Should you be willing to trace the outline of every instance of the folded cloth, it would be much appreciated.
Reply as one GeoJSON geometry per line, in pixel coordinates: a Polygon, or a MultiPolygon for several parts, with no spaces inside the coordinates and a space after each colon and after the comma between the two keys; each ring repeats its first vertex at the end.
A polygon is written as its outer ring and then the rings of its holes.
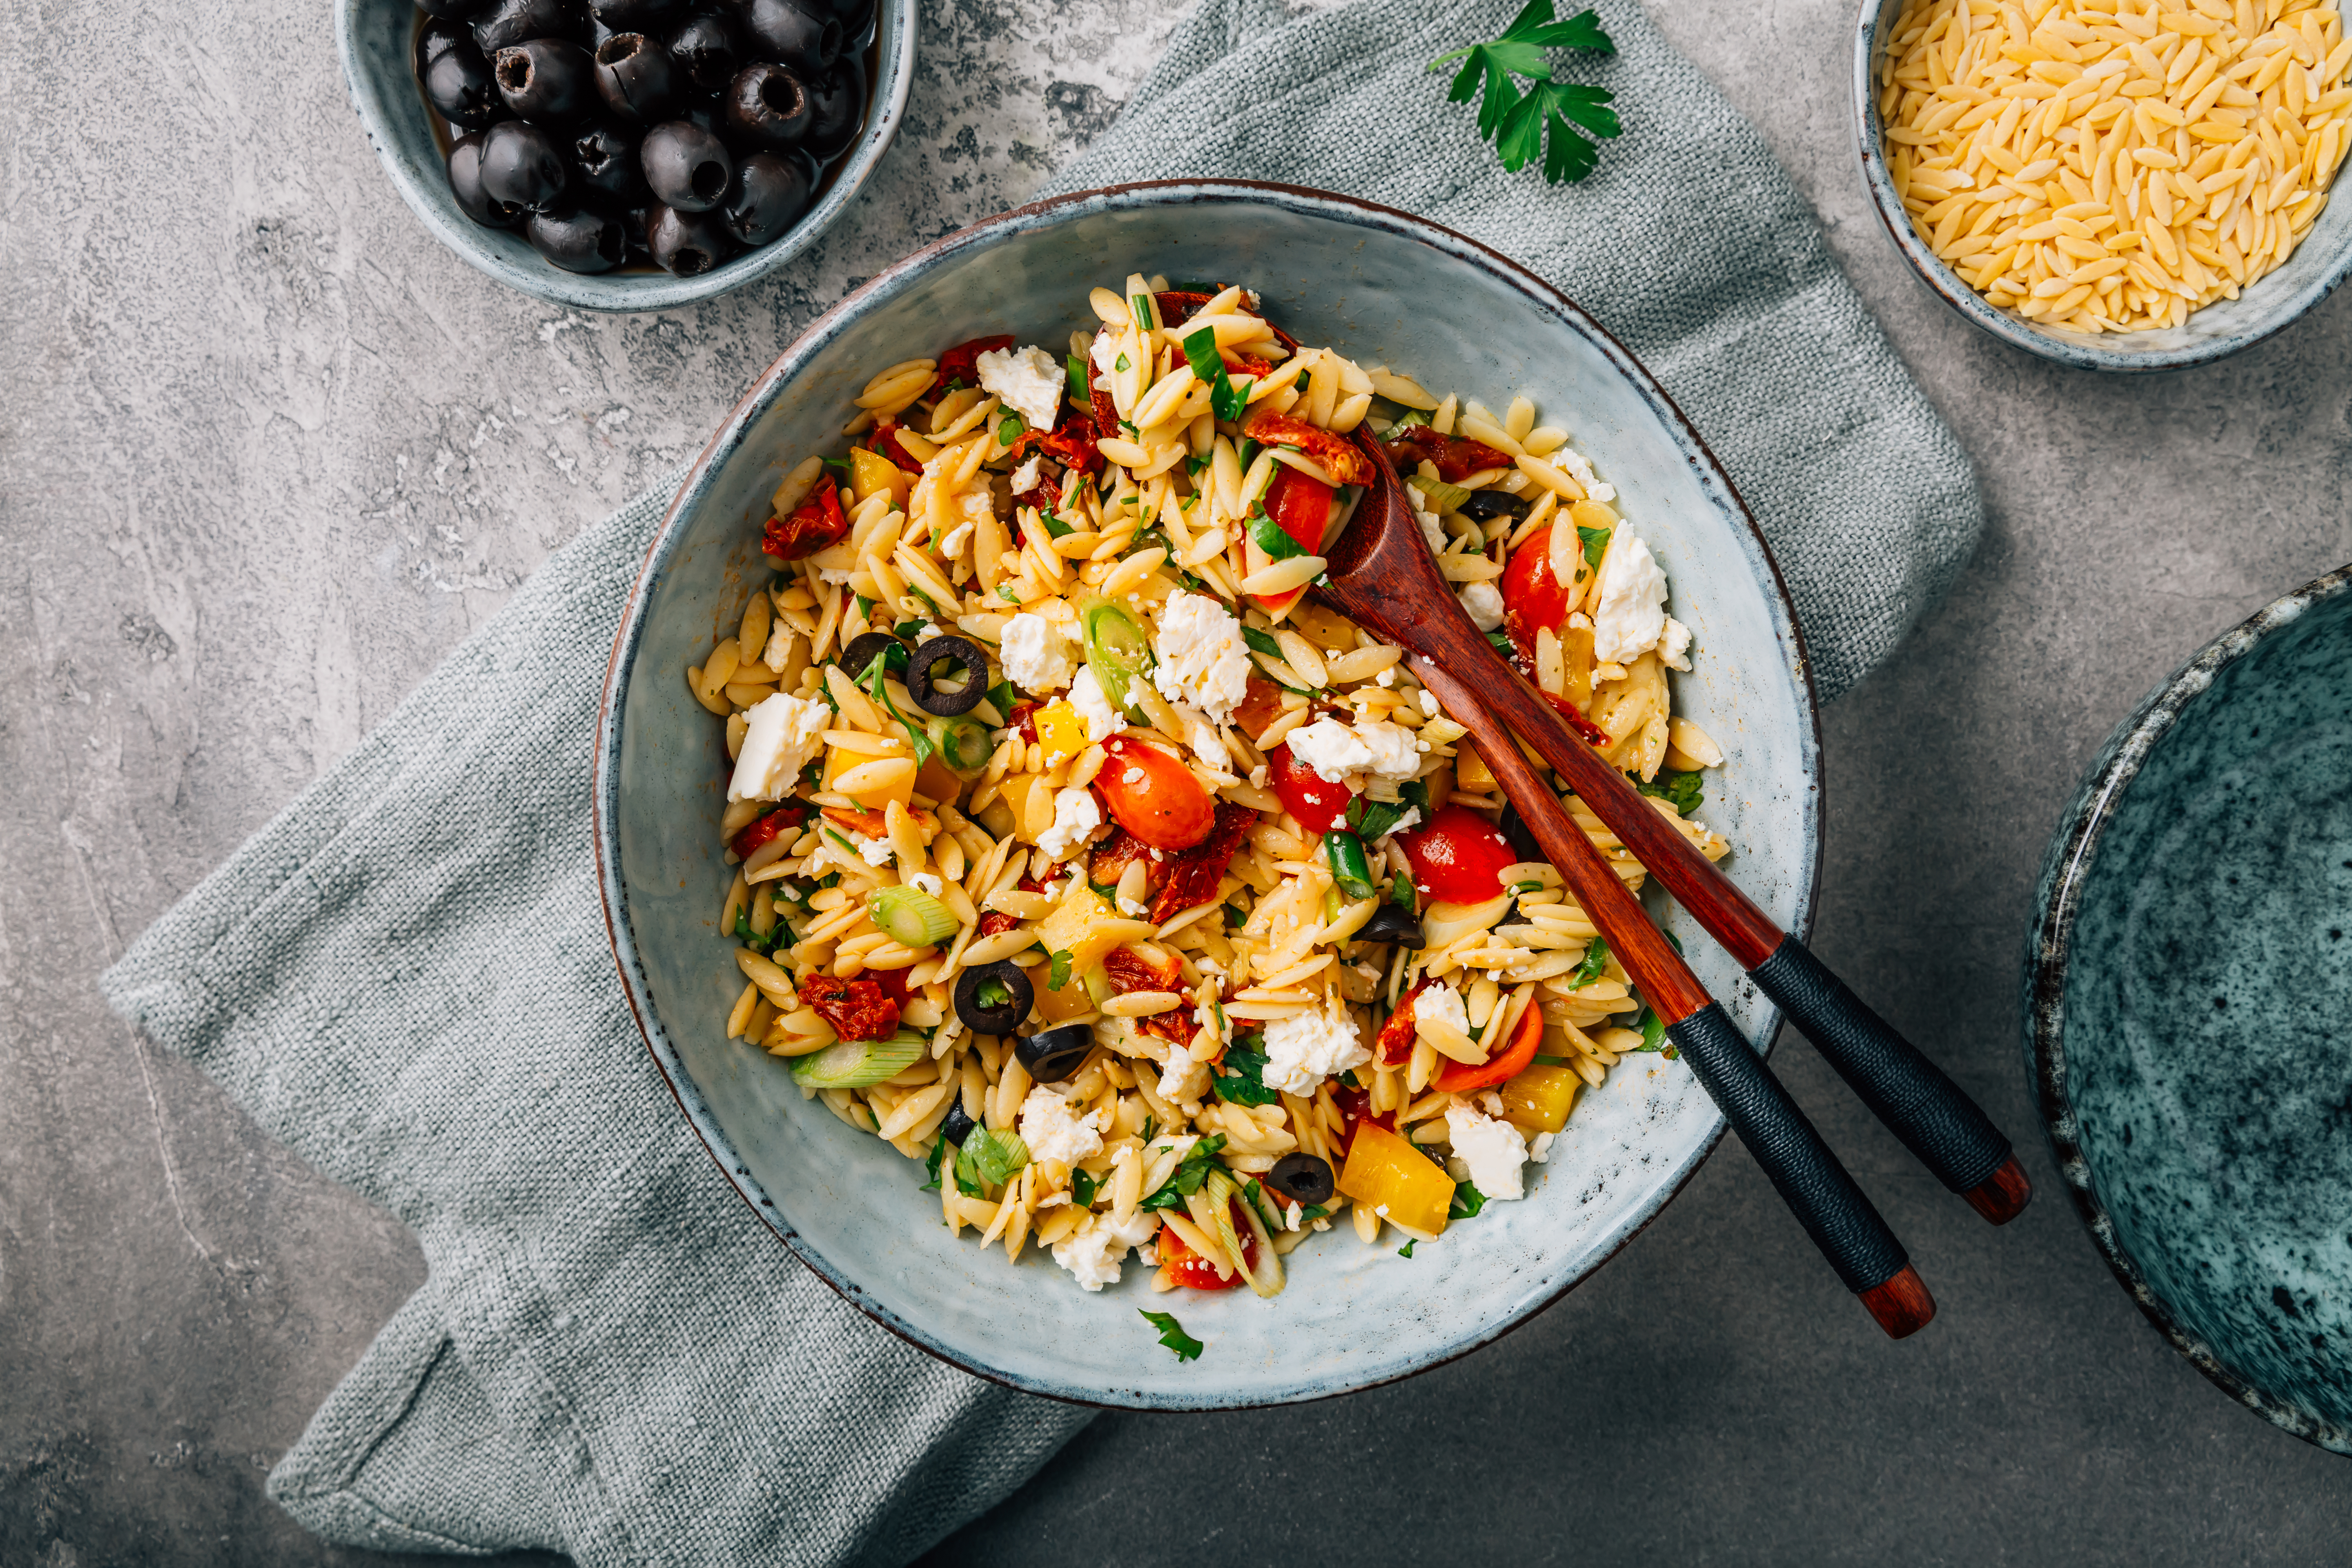
{"type": "MultiPolygon", "coordinates": [[[[470,1553],[545,1546],[588,1564],[903,1563],[1026,1477],[1087,1417],[1082,1410],[1012,1394],[934,1362],[865,1320],[796,1264],[722,1182],[652,1069],[614,975],[594,886],[587,778],[603,671],[625,598],[677,474],[562,549],[379,729],[144,934],[101,984],[115,1007],[202,1067],[299,1154],[415,1227],[431,1272],[270,1477],[271,1494],[310,1529],[347,1545],[470,1553]]],[[[1333,186],[1419,211],[1493,243],[1559,281],[1641,353],[1697,420],[1763,520],[1792,583],[1826,690],[1839,690],[1882,656],[1958,567],[1979,525],[1969,469],[1826,258],[1808,214],[1753,134],[1623,0],[1606,8],[1622,53],[1594,73],[1620,94],[1632,131],[1583,186],[1503,175],[1423,65],[1445,48],[1500,31],[1508,5],[1439,9],[1374,0],[1294,23],[1266,0],[1203,0],[1127,113],[1061,184],[1211,172],[1333,186]]]]}

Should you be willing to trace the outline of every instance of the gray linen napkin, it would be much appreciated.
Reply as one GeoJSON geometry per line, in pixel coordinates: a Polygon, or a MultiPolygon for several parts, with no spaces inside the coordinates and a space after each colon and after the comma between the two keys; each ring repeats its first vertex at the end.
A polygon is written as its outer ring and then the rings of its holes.
{"type": "MultiPolygon", "coordinates": [[[[625,595],[677,476],[566,546],[374,733],[144,934],[101,984],[116,1008],[203,1068],[303,1157],[413,1225],[431,1267],[428,1283],[403,1307],[270,1478],[271,1494],[318,1534],[350,1545],[469,1553],[547,1546],[588,1564],[901,1563],[1007,1492],[1084,1423],[1086,1412],[1011,1394],[933,1362],[864,1320],[793,1262],[721,1181],[650,1068],[614,974],[594,888],[587,806],[590,741],[605,658],[625,595]]],[[[1630,130],[1589,184],[1557,191],[1500,172],[1422,68],[1428,58],[1503,25],[1507,3],[1441,10],[1377,0],[1293,23],[1271,0],[1204,0],[1119,121],[1059,183],[1061,189],[1168,174],[1226,174],[1331,186],[1423,213],[1492,243],[1558,280],[1646,359],[1722,454],[1790,573],[1825,693],[1842,690],[1887,651],[1959,567],[1980,523],[1968,466],[1832,266],[1804,207],[1752,132],[1624,0],[1602,5],[1622,53],[1591,73],[1621,94],[1630,130]]]]}

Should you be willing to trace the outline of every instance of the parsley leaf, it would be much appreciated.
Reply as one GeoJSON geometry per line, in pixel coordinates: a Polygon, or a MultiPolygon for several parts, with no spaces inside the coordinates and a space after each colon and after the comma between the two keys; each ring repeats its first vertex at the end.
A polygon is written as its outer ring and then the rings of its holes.
{"type": "Polygon", "coordinates": [[[1244,407],[1244,395],[1234,388],[1217,346],[1213,329],[1204,326],[1181,341],[1181,345],[1194,374],[1212,388],[1212,413],[1218,421],[1238,420],[1244,407]]]}
{"type": "Polygon", "coordinates": [[[1637,1052],[1659,1052],[1668,1059],[1677,1059],[1679,1051],[1668,1041],[1664,1022],[1654,1010],[1645,1007],[1636,1026],[1642,1037],[1642,1043],[1630,1048],[1637,1052]]]}
{"type": "Polygon", "coordinates": [[[1049,971],[1047,980],[1047,989],[1057,991],[1065,986],[1069,979],[1073,955],[1069,950],[1052,952],[1049,955],[1049,971]]]}
{"type": "Polygon", "coordinates": [[[863,679],[871,694],[908,732],[919,768],[927,763],[935,750],[926,729],[910,724],[897,709],[887,690],[885,675],[887,654],[878,653],[867,668],[863,679]]]}
{"type": "Polygon", "coordinates": [[[1347,824],[1367,843],[1375,843],[1393,830],[1408,811],[1415,808],[1404,801],[1393,803],[1373,801],[1366,796],[1357,796],[1351,801],[1346,816],[1347,824]]]}
{"type": "Polygon", "coordinates": [[[1139,1309],[1139,1315],[1159,1331],[1159,1342],[1172,1351],[1181,1363],[1199,1358],[1204,1348],[1202,1342],[1187,1334],[1172,1314],[1139,1309]]]}
{"type": "Polygon", "coordinates": [[[1589,528],[1582,525],[1575,525],[1583,547],[1583,553],[1588,568],[1597,569],[1605,554],[1612,530],[1608,528],[1589,528]]]}
{"type": "Polygon", "coordinates": [[[1466,1180],[1456,1184],[1454,1192],[1449,1205],[1449,1220],[1458,1220],[1475,1216],[1481,1212],[1487,1200],[1474,1184],[1466,1180]]]}
{"type": "Polygon", "coordinates": [[[1010,447],[1026,433],[1028,427],[1025,420],[1017,413],[1009,413],[998,424],[996,429],[996,438],[999,447],[1010,447]]]}
{"type": "Polygon", "coordinates": [[[1653,781],[1633,780],[1639,794],[1664,799],[1686,818],[1698,809],[1703,802],[1703,777],[1698,772],[1664,771],[1653,781]]]}
{"type": "Polygon", "coordinates": [[[1500,626],[1486,633],[1486,639],[1507,661],[1515,653],[1515,646],[1507,632],[1500,626]]]}
{"type": "Polygon", "coordinates": [[[1248,522],[1251,537],[1272,562],[1301,556],[1308,552],[1261,510],[1254,510],[1248,522]]]}
{"type": "Polygon", "coordinates": [[[1603,974],[1609,955],[1609,949],[1604,938],[1597,935],[1592,938],[1580,964],[1569,976],[1569,990],[1576,990],[1594,983],[1603,974]]]}
{"type": "Polygon", "coordinates": [[[944,1155],[949,1146],[945,1137],[941,1136],[935,1141],[926,1162],[926,1168],[929,1179],[922,1191],[939,1191],[941,1186],[941,1171],[944,1155]]]}
{"type": "Polygon", "coordinates": [[[1019,594],[1010,584],[998,585],[997,594],[1002,600],[1018,606],[1021,603],[1019,594]]]}
{"type": "Polygon", "coordinates": [[[1099,1184],[1092,1174],[1081,1169],[1074,1168],[1071,1173],[1071,1187],[1072,1202],[1080,1208],[1091,1207],[1099,1184]]]}
{"type": "Polygon", "coordinates": [[[1283,657],[1280,645],[1268,632],[1244,626],[1241,628],[1244,644],[1253,650],[1278,658],[1283,657]]]}
{"type": "Polygon", "coordinates": [[[1260,1037],[1252,1036],[1247,1044],[1238,1041],[1227,1048],[1222,1065],[1225,1070],[1213,1073],[1213,1086],[1217,1096],[1230,1103],[1247,1107],[1277,1104],[1279,1094],[1263,1083],[1263,1072],[1269,1060],[1265,1053],[1255,1047],[1260,1037]]]}
{"type": "Polygon", "coordinates": [[[1554,80],[1546,51],[1566,47],[1613,55],[1613,45],[1591,8],[1565,20],[1555,20],[1552,0],[1530,0],[1499,38],[1451,52],[1430,63],[1431,71],[1462,60],[1448,93],[1448,101],[1460,103],[1479,98],[1478,139],[1493,142],[1505,170],[1516,174],[1542,153],[1544,177],[1550,184],[1582,181],[1598,164],[1598,148],[1589,137],[1606,140],[1620,135],[1622,128],[1611,104],[1614,96],[1605,89],[1554,80]],[[1528,78],[1532,85],[1523,93],[1514,78],[1528,78]]]}
{"type": "Polygon", "coordinates": [[[1212,1134],[1199,1141],[1188,1151],[1166,1181],[1139,1205],[1145,1210],[1181,1208],[1183,1198],[1199,1191],[1225,1142],[1224,1134],[1212,1134]]]}
{"type": "Polygon", "coordinates": [[[1416,1243],[1412,1240],[1409,1240],[1406,1244],[1398,1249],[1397,1255],[1402,1258],[1410,1259],[1413,1255],[1413,1249],[1416,1243]]]}

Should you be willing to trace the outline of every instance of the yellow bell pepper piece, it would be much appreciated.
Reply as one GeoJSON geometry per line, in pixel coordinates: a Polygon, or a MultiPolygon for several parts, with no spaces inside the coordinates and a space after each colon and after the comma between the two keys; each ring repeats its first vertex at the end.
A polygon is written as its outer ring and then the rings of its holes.
{"type": "Polygon", "coordinates": [[[999,794],[1013,814],[1011,830],[1019,841],[1034,845],[1055,820],[1055,791],[1045,783],[1045,775],[1038,773],[1017,773],[1003,779],[999,794]]]}
{"type": "Polygon", "coordinates": [[[1068,700],[1060,700],[1044,708],[1034,715],[1036,734],[1046,752],[1046,766],[1051,766],[1083,751],[1088,743],[1086,721],[1068,700]]]}
{"type": "Polygon", "coordinates": [[[1435,1237],[1444,1230],[1455,1186],[1446,1172],[1402,1137],[1368,1120],[1359,1123],[1338,1184],[1338,1191],[1368,1208],[1386,1207],[1385,1218],[1413,1236],[1435,1237]]]}
{"type": "MultiPolygon", "coordinates": [[[[895,786],[866,790],[848,796],[868,810],[882,811],[888,801],[895,799],[904,808],[911,808],[917,773],[909,770],[895,786]]],[[[834,791],[840,774],[862,763],[877,761],[875,754],[847,751],[835,746],[828,750],[821,788],[826,791],[834,791]]]]}
{"type": "Polygon", "coordinates": [[[864,447],[853,447],[851,454],[851,486],[856,500],[861,503],[874,494],[887,490],[892,497],[894,504],[904,508],[911,491],[911,476],[880,455],[864,447]]]}
{"type": "Polygon", "coordinates": [[[1503,1106],[1503,1117],[1527,1133],[1562,1131],[1581,1080],[1569,1068],[1535,1064],[1498,1087],[1496,1091],[1503,1106]]]}

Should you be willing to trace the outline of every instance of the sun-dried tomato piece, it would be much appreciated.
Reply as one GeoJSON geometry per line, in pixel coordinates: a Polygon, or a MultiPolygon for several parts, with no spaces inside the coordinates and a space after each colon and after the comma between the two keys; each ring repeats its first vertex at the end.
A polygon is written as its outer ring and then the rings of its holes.
{"type": "Polygon", "coordinates": [[[1168,879],[1154,899],[1149,919],[1161,924],[1174,915],[1212,899],[1234,856],[1257,816],[1250,807],[1229,802],[1220,802],[1211,831],[1200,843],[1161,861],[1168,879]]]}
{"type": "Polygon", "coordinates": [[[1150,847],[1123,827],[1116,827],[1111,836],[1093,849],[1087,873],[1090,883],[1111,888],[1118,883],[1128,866],[1138,861],[1144,863],[1148,889],[1155,889],[1166,879],[1161,862],[1152,859],[1150,847]]]}
{"type": "Polygon", "coordinates": [[[847,980],[826,974],[814,974],[798,981],[797,989],[802,1001],[819,1014],[843,1040],[868,1040],[888,1038],[897,1029],[900,1020],[900,1006],[877,980],[862,976],[847,980]]]}
{"type": "Polygon", "coordinates": [[[1090,474],[1101,471],[1105,462],[1096,445],[1101,431],[1097,419],[1088,413],[1066,405],[1053,431],[1036,437],[1038,449],[1063,465],[1090,474]]]}
{"type": "Polygon", "coordinates": [[[877,423],[869,446],[872,449],[903,471],[919,474],[923,467],[898,442],[897,434],[901,426],[893,421],[884,420],[877,423]]]}
{"type": "Polygon", "coordinates": [[[1253,673],[1249,678],[1243,700],[1233,710],[1232,721],[1240,731],[1252,737],[1262,734],[1283,712],[1283,690],[1279,685],[1260,674],[1253,673]]]}
{"type": "Polygon", "coordinates": [[[980,384],[975,362],[981,353],[1009,349],[1016,341],[1011,334],[981,337],[955,345],[941,354],[937,363],[937,374],[929,390],[933,395],[957,384],[976,386],[980,384]]]}
{"type": "Polygon", "coordinates": [[[769,555],[782,561],[799,560],[835,544],[849,534],[849,525],[840,506],[835,480],[830,475],[819,478],[809,497],[788,517],[772,517],[766,525],[763,550],[769,555]]]}
{"type": "Polygon", "coordinates": [[[1007,718],[1008,726],[1025,742],[1034,744],[1037,739],[1034,717],[1042,705],[1034,700],[1024,700],[1016,704],[1007,718]]]}
{"type": "MultiPolygon", "coordinates": [[[[1154,297],[1163,326],[1176,326],[1187,321],[1214,296],[1209,293],[1188,290],[1161,290],[1154,297]]],[[[1288,353],[1295,353],[1299,346],[1297,340],[1269,321],[1268,330],[1288,353]]],[[[1259,308],[1255,296],[1245,296],[1244,303],[1248,312],[1254,312],[1259,308]]]]}
{"type": "Polygon", "coordinates": [[[1513,459],[1502,451],[1465,437],[1442,436],[1425,425],[1408,427],[1403,433],[1383,439],[1382,446],[1402,470],[1407,470],[1423,461],[1433,462],[1443,480],[1455,482],[1475,471],[1513,467],[1513,459]]]}
{"type": "Polygon", "coordinates": [[[1162,965],[1156,965],[1131,947],[1119,947],[1105,957],[1102,964],[1114,993],[1121,994],[1143,991],[1173,992],[1180,997],[1179,1005],[1165,1012],[1133,1020],[1139,1029],[1175,1044],[1188,1044],[1197,1029],[1191,1016],[1194,998],[1181,984],[1181,965],[1171,957],[1162,965]]]}
{"type": "Polygon", "coordinates": [[[1370,1113],[1370,1090],[1335,1082],[1331,1087],[1334,1102],[1341,1112],[1343,1122],[1342,1151],[1350,1145],[1356,1130],[1361,1122],[1369,1121],[1391,1131],[1394,1131],[1395,1111],[1375,1115],[1370,1113]]]}
{"type": "Polygon", "coordinates": [[[1373,468],[1370,459],[1348,438],[1319,428],[1300,418],[1260,408],[1249,414],[1243,426],[1243,435],[1265,445],[1293,447],[1317,460],[1339,485],[1365,486],[1370,484],[1373,468]]]}
{"type": "Polygon", "coordinates": [[[730,847],[739,858],[748,859],[752,853],[791,828],[798,827],[805,819],[806,808],[799,804],[782,805],[764,815],[741,829],[730,842],[730,847]]]}
{"type": "Polygon", "coordinates": [[[1400,1065],[1409,1060],[1417,1037],[1417,1026],[1413,1010],[1414,999],[1432,983],[1424,977],[1403,994],[1394,1010],[1381,1029],[1376,1043],[1378,1059],[1384,1067],[1400,1065]]]}

